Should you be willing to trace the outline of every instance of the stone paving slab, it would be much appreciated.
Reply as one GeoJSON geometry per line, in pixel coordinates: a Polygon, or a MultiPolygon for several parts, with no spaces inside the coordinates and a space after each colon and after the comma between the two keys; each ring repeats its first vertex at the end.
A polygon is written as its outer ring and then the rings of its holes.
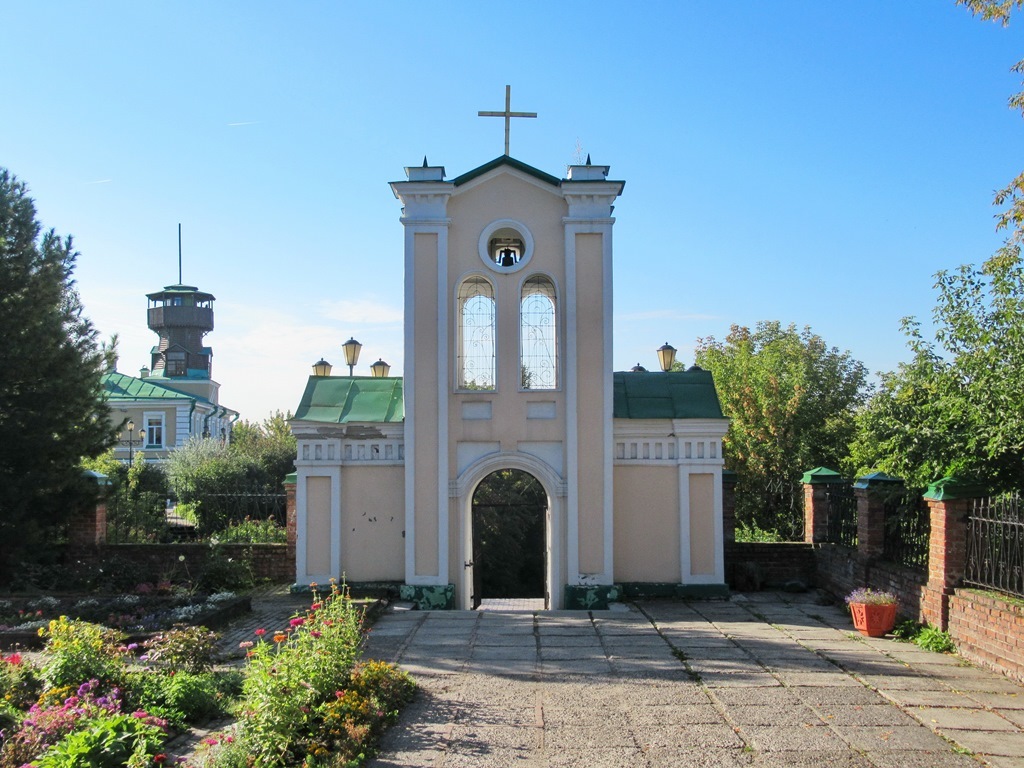
{"type": "Polygon", "coordinates": [[[990,672],[887,639],[870,641],[854,632],[844,611],[801,596],[759,594],[748,600],[639,603],[629,612],[499,614],[429,613],[418,622],[403,618],[406,639],[396,645],[390,614],[381,618],[367,648],[371,656],[378,645],[403,667],[434,667],[416,700],[385,738],[382,752],[370,765],[378,768],[471,765],[477,768],[496,766],[644,766],[772,766],[828,768],[958,768],[988,764],[994,767],[1024,768],[1024,689],[990,672]],[[427,638],[458,637],[462,648],[454,655],[450,644],[417,641],[422,630],[427,638]]]}

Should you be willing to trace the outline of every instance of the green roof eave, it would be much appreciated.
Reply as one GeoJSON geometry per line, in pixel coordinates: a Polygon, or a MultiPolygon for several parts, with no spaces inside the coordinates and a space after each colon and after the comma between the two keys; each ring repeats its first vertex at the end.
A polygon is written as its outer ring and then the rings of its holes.
{"type": "Polygon", "coordinates": [[[711,372],[699,369],[685,371],[663,372],[614,372],[613,377],[613,417],[621,419],[724,419],[711,372]]]}
{"type": "Polygon", "coordinates": [[[142,379],[114,372],[105,374],[101,378],[101,382],[105,396],[108,401],[128,401],[152,399],[177,399],[197,401],[206,401],[202,397],[181,392],[162,385],[149,379],[142,379]]]}
{"type": "Polygon", "coordinates": [[[507,155],[503,155],[495,159],[463,174],[453,179],[451,183],[457,187],[469,182],[501,166],[506,165],[523,172],[553,186],[557,187],[561,185],[561,179],[540,170],[507,155]]]}
{"type": "Polygon", "coordinates": [[[350,423],[400,423],[404,420],[403,378],[351,377],[346,376],[328,377],[310,376],[293,421],[304,421],[341,424],[350,423]]]}

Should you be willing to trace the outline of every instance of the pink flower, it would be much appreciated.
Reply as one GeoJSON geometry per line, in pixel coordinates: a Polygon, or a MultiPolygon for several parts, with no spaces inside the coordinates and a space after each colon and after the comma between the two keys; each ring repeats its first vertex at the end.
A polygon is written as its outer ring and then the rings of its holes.
{"type": "Polygon", "coordinates": [[[300,626],[305,623],[305,619],[300,617],[292,618],[289,623],[292,628],[300,626]]]}
{"type": "Polygon", "coordinates": [[[251,641],[243,641],[239,643],[239,647],[242,648],[249,648],[253,647],[254,643],[251,641]]]}
{"type": "Polygon", "coordinates": [[[266,634],[266,629],[262,628],[260,628],[255,630],[256,635],[261,637],[266,634]]]}

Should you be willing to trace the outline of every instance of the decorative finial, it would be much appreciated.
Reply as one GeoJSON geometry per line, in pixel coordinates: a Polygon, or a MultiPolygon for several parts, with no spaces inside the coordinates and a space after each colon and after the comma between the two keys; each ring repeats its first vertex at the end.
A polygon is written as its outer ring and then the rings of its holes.
{"type": "Polygon", "coordinates": [[[591,166],[591,157],[589,153],[588,153],[586,161],[586,165],[589,166],[591,166]]]}
{"type": "Polygon", "coordinates": [[[422,167],[425,168],[429,167],[426,155],[425,155],[423,160],[423,164],[422,167]]]}

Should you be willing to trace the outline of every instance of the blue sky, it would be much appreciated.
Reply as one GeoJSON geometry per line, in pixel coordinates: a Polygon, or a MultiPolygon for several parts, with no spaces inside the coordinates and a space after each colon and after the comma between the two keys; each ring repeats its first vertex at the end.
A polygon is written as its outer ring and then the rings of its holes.
{"type": "Polygon", "coordinates": [[[899,318],[932,313],[934,272],[985,259],[1003,240],[994,230],[992,193],[1024,168],[1022,119],[1005,106],[1021,79],[1008,70],[1024,53],[1024,20],[1005,29],[973,18],[950,0],[664,2],[372,3],[312,2],[0,2],[6,65],[0,69],[0,163],[29,184],[43,225],[74,236],[81,255],[76,275],[87,312],[104,335],[121,334],[121,372],[137,373],[156,338],[145,326],[146,294],[177,281],[177,224],[183,224],[183,280],[216,295],[216,329],[209,337],[222,402],[254,420],[296,406],[311,364],[322,355],[341,369],[341,343],[354,334],[364,345],[360,369],[382,356],[401,374],[402,246],[399,205],[386,185],[426,156],[454,177],[503,153],[503,121],[475,114],[503,108],[504,84],[512,84],[512,109],[539,112],[539,119],[512,121],[511,155],[561,177],[579,148],[627,184],[615,210],[615,367],[656,366],[655,349],[668,340],[690,365],[695,339],[766,319],[806,325],[877,372],[907,359],[899,318]]]}

